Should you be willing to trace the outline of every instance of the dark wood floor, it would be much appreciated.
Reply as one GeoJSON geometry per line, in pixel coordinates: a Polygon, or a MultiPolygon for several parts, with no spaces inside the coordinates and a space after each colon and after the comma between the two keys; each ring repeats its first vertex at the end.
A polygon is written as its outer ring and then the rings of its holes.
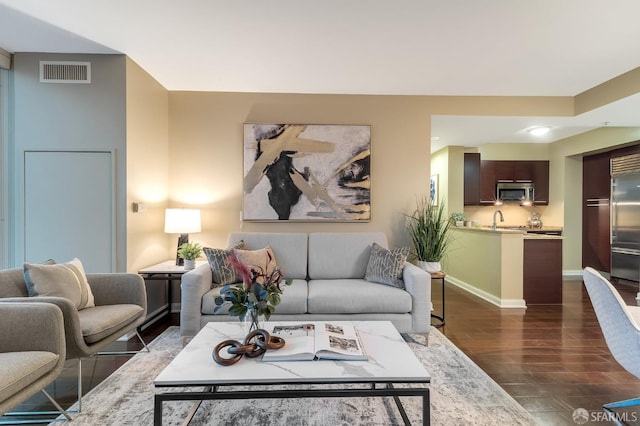
{"type": "MultiPolygon", "coordinates": [[[[640,381],[620,367],[612,357],[603,338],[589,299],[581,281],[565,281],[563,285],[563,304],[530,306],[526,309],[501,309],[448,284],[446,290],[446,325],[439,329],[544,425],[576,425],[571,416],[576,408],[588,409],[592,424],[608,424],[601,409],[602,404],[640,396],[640,381]]],[[[83,362],[83,385],[86,392],[122,365],[130,356],[98,356],[83,362]]],[[[68,361],[62,374],[48,389],[64,408],[75,402],[77,361],[68,361]]],[[[170,325],[178,325],[179,317],[175,314],[157,322],[143,332],[143,337],[148,343],[170,325]]],[[[20,409],[31,410],[49,406],[44,397],[38,394],[22,405],[20,409]]],[[[637,288],[618,284],[618,289],[628,304],[635,304],[637,288]]],[[[129,343],[116,342],[111,349],[139,349],[140,345],[133,338],[129,343]]],[[[433,296],[435,311],[440,312],[440,286],[434,285],[433,296]]],[[[626,420],[640,419],[640,413],[626,413],[626,420]]]]}

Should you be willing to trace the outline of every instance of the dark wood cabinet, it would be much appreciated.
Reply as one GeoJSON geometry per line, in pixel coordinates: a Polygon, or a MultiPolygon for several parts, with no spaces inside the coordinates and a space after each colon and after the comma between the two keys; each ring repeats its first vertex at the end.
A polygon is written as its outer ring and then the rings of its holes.
{"type": "Polygon", "coordinates": [[[480,168],[480,204],[494,204],[496,199],[496,188],[495,165],[495,161],[482,160],[480,168]]]}
{"type": "Polygon", "coordinates": [[[582,267],[590,266],[600,271],[609,272],[611,268],[610,255],[610,179],[609,164],[611,152],[583,157],[583,210],[582,267]]]}
{"type": "Polygon", "coordinates": [[[496,182],[501,181],[533,181],[535,185],[535,194],[536,204],[547,205],[549,198],[549,161],[503,161],[481,160],[478,153],[465,153],[464,172],[464,205],[493,205],[496,200],[496,182]]]}
{"type": "Polygon", "coordinates": [[[531,161],[529,162],[531,169],[532,180],[535,184],[534,203],[538,205],[548,205],[549,201],[549,161],[531,161]]]}
{"type": "Polygon", "coordinates": [[[464,153],[464,205],[476,205],[480,204],[480,187],[481,183],[480,164],[481,162],[479,153],[464,153]]]}
{"type": "Polygon", "coordinates": [[[525,239],[524,244],[523,271],[523,297],[527,305],[536,304],[562,304],[562,239],[525,239]]]}

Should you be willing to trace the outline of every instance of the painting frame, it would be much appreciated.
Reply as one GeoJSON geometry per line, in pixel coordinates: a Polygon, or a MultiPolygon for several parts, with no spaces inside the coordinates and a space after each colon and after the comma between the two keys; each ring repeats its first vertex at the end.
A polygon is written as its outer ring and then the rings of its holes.
{"type": "Polygon", "coordinates": [[[431,205],[436,206],[438,205],[439,193],[439,174],[434,174],[430,176],[429,197],[431,205]]]}
{"type": "Polygon", "coordinates": [[[371,222],[371,125],[243,123],[243,190],[242,221],[259,222],[371,222]]]}

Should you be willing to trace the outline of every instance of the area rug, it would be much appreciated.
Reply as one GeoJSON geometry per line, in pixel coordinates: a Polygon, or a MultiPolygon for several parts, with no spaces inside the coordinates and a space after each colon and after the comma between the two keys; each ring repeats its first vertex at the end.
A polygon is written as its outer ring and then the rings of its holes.
{"type": "MultiPolygon", "coordinates": [[[[432,328],[427,341],[423,335],[404,335],[405,339],[430,374],[431,425],[535,425],[533,417],[472,361],[436,329],[432,328]]],[[[191,425],[294,425],[299,426],[310,425],[399,425],[404,423],[391,397],[379,398],[339,398],[317,399],[204,401],[192,421],[191,425]]],[[[139,353],[83,397],[83,410],[69,426],[93,425],[153,425],[153,380],[183,347],[178,327],[170,327],[150,344],[151,353],[139,353]]],[[[192,402],[164,402],[163,425],[180,425],[192,406],[192,402]]],[[[421,397],[401,397],[411,424],[422,424],[421,397]]]]}

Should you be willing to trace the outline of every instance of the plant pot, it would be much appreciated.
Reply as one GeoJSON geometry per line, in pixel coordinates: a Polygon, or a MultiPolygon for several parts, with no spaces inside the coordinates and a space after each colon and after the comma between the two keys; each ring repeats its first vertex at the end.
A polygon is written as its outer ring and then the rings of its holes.
{"type": "Polygon", "coordinates": [[[458,227],[463,227],[464,225],[464,221],[455,221],[455,226],[458,227]]]}
{"type": "Polygon", "coordinates": [[[435,262],[417,261],[417,266],[429,273],[438,272],[442,271],[441,267],[441,263],[439,262],[435,262]]]}
{"type": "Polygon", "coordinates": [[[196,261],[194,260],[196,259],[185,259],[184,262],[184,269],[187,270],[191,270],[195,268],[196,261]]]}

